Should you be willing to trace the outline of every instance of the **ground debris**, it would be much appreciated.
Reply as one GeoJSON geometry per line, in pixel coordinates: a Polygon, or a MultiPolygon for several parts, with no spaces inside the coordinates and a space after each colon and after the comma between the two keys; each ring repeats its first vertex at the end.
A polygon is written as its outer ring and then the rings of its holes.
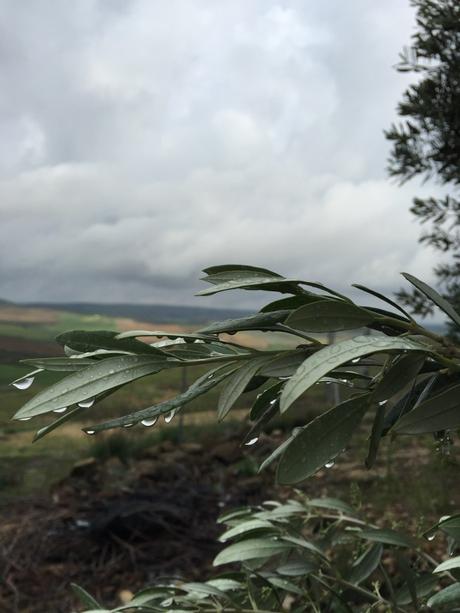
{"type": "MultiPolygon", "coordinates": [[[[196,444],[173,445],[166,441],[153,450],[148,450],[142,458],[125,465],[113,457],[102,463],[89,458],[76,464],[67,478],[55,485],[49,495],[27,500],[21,500],[2,508],[2,522],[0,528],[0,570],[3,580],[0,586],[0,611],[7,613],[68,613],[77,606],[69,588],[71,581],[80,585],[109,606],[122,604],[121,594],[127,589],[135,591],[161,577],[169,576],[198,579],[212,571],[212,561],[218,550],[216,518],[224,508],[248,504],[257,504],[273,494],[271,474],[264,479],[243,473],[239,476],[240,467],[218,461],[212,447],[205,450],[196,444]]],[[[239,439],[224,442],[239,450],[239,439]]],[[[235,456],[240,462],[244,454],[241,449],[235,456]]]]}

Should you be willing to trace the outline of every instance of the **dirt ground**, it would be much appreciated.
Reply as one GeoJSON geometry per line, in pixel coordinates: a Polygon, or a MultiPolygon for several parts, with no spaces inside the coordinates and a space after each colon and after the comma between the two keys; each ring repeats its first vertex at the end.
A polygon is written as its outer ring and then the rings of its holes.
{"type": "MultiPolygon", "coordinates": [[[[126,465],[113,456],[103,463],[91,458],[78,462],[67,477],[43,495],[10,503],[1,507],[0,544],[0,610],[5,613],[69,613],[78,609],[69,588],[69,582],[78,583],[108,606],[121,604],[124,593],[144,587],[163,575],[201,580],[212,572],[212,560],[218,551],[216,518],[223,510],[276,497],[282,499],[292,495],[292,490],[276,487],[272,470],[257,476],[255,457],[264,457],[280,441],[276,432],[272,437],[263,436],[255,449],[240,448],[241,437],[233,436],[225,440],[175,444],[168,440],[144,452],[143,457],[126,465]]],[[[333,469],[321,471],[301,487],[311,496],[333,495],[358,505],[369,516],[388,526],[400,525],[414,534],[439,516],[460,507],[460,493],[458,489],[458,462],[445,470],[434,464],[430,449],[408,443],[393,454],[390,462],[387,452],[373,471],[363,469],[354,450],[345,453],[333,469]],[[435,471],[442,471],[442,491],[448,491],[448,499],[432,502],[431,497],[439,497],[437,490],[427,491],[423,476],[433,464],[435,471]],[[407,504],[411,499],[416,512],[407,504]],[[418,489],[409,491],[416,481],[418,489]]],[[[435,554],[440,544],[427,543],[425,547],[435,554]]]]}

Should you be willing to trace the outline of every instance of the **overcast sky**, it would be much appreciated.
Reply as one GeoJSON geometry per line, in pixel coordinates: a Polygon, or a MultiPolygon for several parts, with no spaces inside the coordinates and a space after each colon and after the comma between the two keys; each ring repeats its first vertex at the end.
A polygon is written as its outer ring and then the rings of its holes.
{"type": "MultiPolygon", "coordinates": [[[[340,289],[355,281],[389,292],[400,287],[398,273],[403,269],[431,281],[434,255],[416,242],[421,229],[408,211],[412,197],[430,192],[416,182],[401,188],[387,179],[385,169],[388,146],[382,133],[396,118],[395,107],[409,79],[392,68],[414,29],[414,16],[408,0],[326,0],[221,0],[80,0],[76,2],[0,0],[0,296],[14,300],[166,302],[204,305],[240,304],[241,296],[194,299],[200,268],[217,263],[248,263],[271,268],[288,276],[322,281],[340,289]]],[[[247,306],[255,296],[245,292],[241,305],[247,306]]]]}

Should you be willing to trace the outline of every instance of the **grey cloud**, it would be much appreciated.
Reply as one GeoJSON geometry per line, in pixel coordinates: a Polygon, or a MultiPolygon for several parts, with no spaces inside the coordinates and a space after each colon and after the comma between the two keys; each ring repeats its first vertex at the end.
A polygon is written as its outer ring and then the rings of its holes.
{"type": "MultiPolygon", "coordinates": [[[[124,300],[198,303],[192,299],[201,266],[230,261],[265,265],[290,276],[307,276],[341,287],[356,280],[390,291],[398,287],[397,271],[405,268],[429,280],[435,257],[417,244],[419,229],[407,211],[413,194],[425,191],[413,185],[400,188],[387,182],[384,170],[387,147],[381,131],[394,117],[394,108],[406,79],[391,68],[411,32],[413,15],[406,3],[395,0],[382,4],[359,0],[352,5],[336,0],[326,3],[255,1],[212,2],[91,1],[69,5],[43,0],[26,6],[11,0],[0,2],[4,26],[0,55],[0,126],[4,137],[0,146],[0,296],[21,300],[124,300]]],[[[204,300],[200,303],[256,304],[259,299],[251,293],[204,300]]]]}

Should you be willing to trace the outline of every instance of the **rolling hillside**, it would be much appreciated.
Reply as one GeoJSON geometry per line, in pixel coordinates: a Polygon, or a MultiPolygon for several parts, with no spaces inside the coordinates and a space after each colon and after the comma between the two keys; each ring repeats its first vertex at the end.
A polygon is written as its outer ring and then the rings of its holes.
{"type": "Polygon", "coordinates": [[[77,303],[29,303],[23,306],[31,308],[49,309],[88,315],[97,315],[115,318],[119,317],[159,324],[170,323],[200,325],[213,321],[244,316],[249,311],[230,309],[154,304],[149,305],[143,304],[117,303],[77,303]]]}

